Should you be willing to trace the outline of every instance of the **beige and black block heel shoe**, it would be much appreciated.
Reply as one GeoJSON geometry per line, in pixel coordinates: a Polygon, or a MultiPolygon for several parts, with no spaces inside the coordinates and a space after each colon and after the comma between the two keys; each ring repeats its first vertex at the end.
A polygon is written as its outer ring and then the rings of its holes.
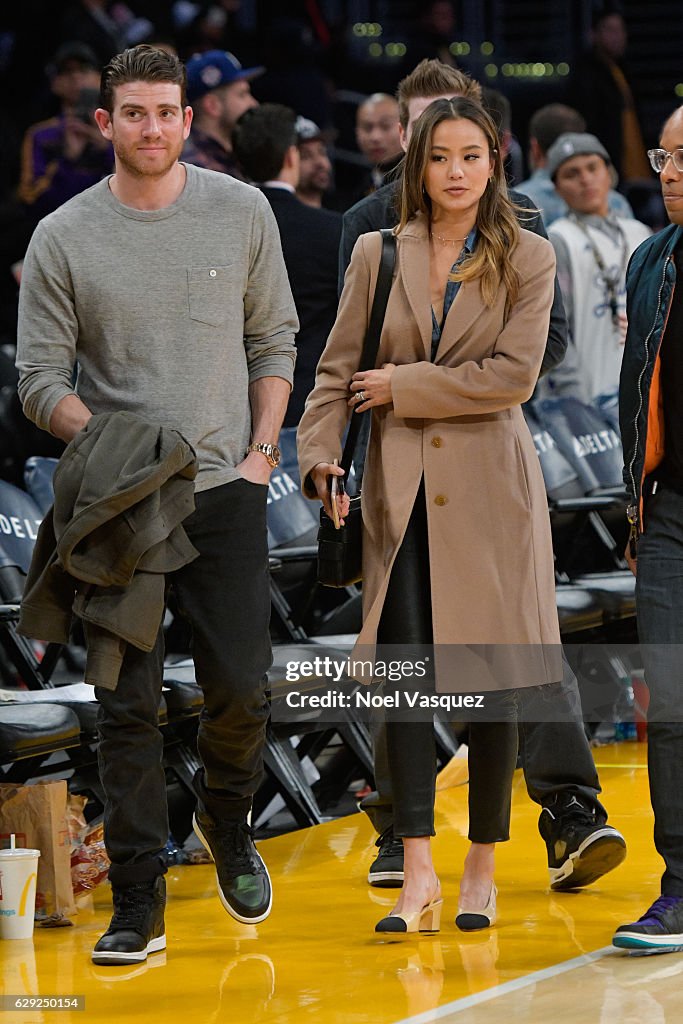
{"type": "Polygon", "coordinates": [[[484,929],[493,926],[496,921],[496,904],[497,890],[495,884],[492,884],[488,901],[485,907],[481,908],[471,909],[458,908],[458,913],[455,919],[455,923],[458,928],[463,931],[472,931],[484,929]]]}
{"type": "Polygon", "coordinates": [[[440,922],[443,899],[439,897],[432,900],[419,910],[404,914],[391,914],[380,920],[375,927],[375,933],[434,933],[440,931],[440,922]]]}

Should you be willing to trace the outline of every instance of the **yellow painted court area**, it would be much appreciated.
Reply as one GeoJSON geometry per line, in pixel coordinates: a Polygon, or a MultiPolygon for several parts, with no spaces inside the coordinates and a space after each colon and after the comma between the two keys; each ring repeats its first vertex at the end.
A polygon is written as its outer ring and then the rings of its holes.
{"type": "Polygon", "coordinates": [[[595,750],[610,818],[625,835],[630,851],[625,864],[596,884],[579,893],[549,894],[544,846],[535,827],[539,810],[527,797],[521,772],[515,777],[512,841],[498,849],[499,924],[488,933],[465,936],[454,927],[459,869],[466,850],[467,786],[457,786],[438,792],[435,852],[445,898],[441,934],[410,940],[382,941],[373,934],[374,923],[392,908],[393,892],[371,889],[364,879],[374,850],[371,826],[361,814],[263,842],[260,847],[272,876],[275,895],[272,917],[258,927],[240,925],[225,914],[216,896],[212,866],[173,868],[168,874],[167,951],[133,967],[97,967],[89,961],[90,949],[110,920],[109,890],[103,886],[72,928],[36,932],[33,942],[1,942],[2,994],[85,995],[86,1012],[3,1012],[2,1021],[98,1024],[105,1021],[160,1022],[348,1024],[426,1024],[433,1021],[485,1024],[549,1021],[553,1024],[677,1024],[683,1020],[683,954],[632,956],[608,948],[615,926],[637,918],[657,895],[661,868],[653,847],[644,745],[632,743],[595,750]]]}

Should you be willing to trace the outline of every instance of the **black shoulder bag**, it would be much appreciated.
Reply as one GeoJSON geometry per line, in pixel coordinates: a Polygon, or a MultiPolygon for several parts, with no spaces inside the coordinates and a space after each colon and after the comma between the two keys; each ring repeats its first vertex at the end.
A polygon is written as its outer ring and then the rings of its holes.
{"type": "MultiPolygon", "coordinates": [[[[340,588],[359,582],[362,577],[362,532],[361,499],[359,494],[350,499],[350,507],[345,519],[345,525],[336,530],[332,520],[321,507],[320,514],[320,525],[318,533],[318,581],[325,586],[340,588]]],[[[361,371],[375,367],[381,332],[392,282],[396,248],[396,239],[392,229],[381,229],[382,246],[379,270],[373,302],[359,367],[361,371]]],[[[344,469],[347,480],[354,455],[362,419],[368,414],[369,410],[361,414],[352,414],[340,465],[344,469]]]]}

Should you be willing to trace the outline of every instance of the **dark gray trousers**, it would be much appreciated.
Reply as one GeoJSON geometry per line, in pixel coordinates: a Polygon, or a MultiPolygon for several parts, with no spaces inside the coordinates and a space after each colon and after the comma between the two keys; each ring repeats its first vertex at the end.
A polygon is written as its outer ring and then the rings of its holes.
{"type": "Polygon", "coordinates": [[[664,486],[647,503],[645,530],[638,543],[636,595],[638,626],[646,680],[650,693],[648,716],[648,761],[650,794],[655,817],[654,838],[656,848],[666,865],[662,880],[662,894],[683,897],[683,706],[681,681],[683,670],[683,496],[664,486]]]}
{"type": "MultiPolygon", "coordinates": [[[[205,704],[199,723],[198,748],[204,771],[200,784],[202,800],[212,814],[222,818],[244,819],[263,775],[262,754],[268,715],[265,682],[272,655],[269,634],[270,600],[266,518],[267,487],[239,480],[196,494],[196,511],[183,523],[189,538],[199,552],[197,559],[168,577],[181,613],[192,627],[192,649],[197,681],[203,690],[205,704]]],[[[115,885],[146,880],[164,870],[161,856],[169,834],[162,737],[157,724],[163,672],[164,643],[161,629],[154,650],[148,654],[128,645],[116,691],[98,688],[99,768],[106,799],[104,823],[106,847],[112,863],[110,878],[115,885]]]]}

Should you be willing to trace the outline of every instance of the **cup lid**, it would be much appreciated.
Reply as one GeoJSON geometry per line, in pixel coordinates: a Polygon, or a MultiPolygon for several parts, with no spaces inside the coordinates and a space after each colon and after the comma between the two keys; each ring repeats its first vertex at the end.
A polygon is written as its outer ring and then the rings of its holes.
{"type": "Polygon", "coordinates": [[[7,859],[24,858],[28,857],[35,858],[40,857],[41,853],[40,850],[25,848],[16,848],[14,849],[6,849],[0,850],[0,859],[7,858],[7,859]]]}

